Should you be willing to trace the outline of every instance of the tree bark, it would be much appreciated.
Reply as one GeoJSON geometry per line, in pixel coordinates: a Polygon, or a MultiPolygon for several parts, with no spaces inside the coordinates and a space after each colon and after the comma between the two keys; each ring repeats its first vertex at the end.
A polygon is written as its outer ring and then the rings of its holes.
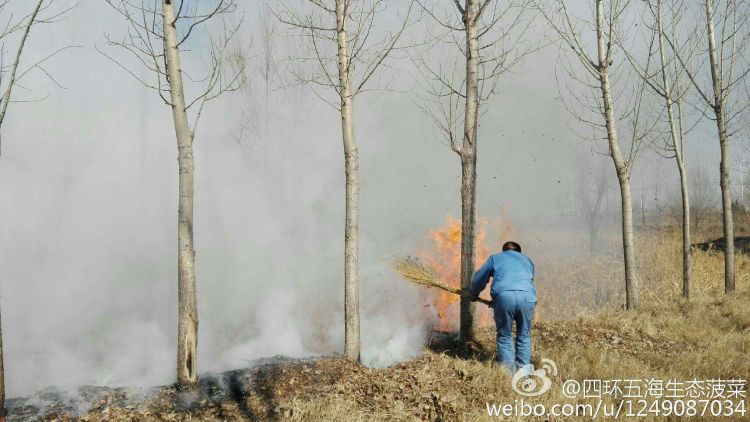
{"type": "Polygon", "coordinates": [[[679,131],[675,120],[671,84],[667,72],[667,63],[665,57],[664,34],[661,13],[661,0],[657,0],[656,20],[658,36],[661,74],[667,113],[670,130],[671,141],[674,148],[675,157],[679,173],[682,205],[682,247],[683,271],[682,296],[686,299],[690,299],[691,280],[690,213],[687,173],[684,161],[683,135],[682,126],[682,116],[680,112],[680,127],[679,131]]]}
{"type": "Polygon", "coordinates": [[[732,293],[735,289],[735,255],[733,217],[729,170],[729,141],[727,136],[723,110],[717,111],[717,124],[719,132],[721,157],[720,170],[720,184],[722,193],[723,223],[725,246],[725,293],[732,293]]]}
{"type": "Polygon", "coordinates": [[[639,304],[639,288],[637,279],[635,275],[635,263],[633,233],[632,202],[630,183],[630,173],[628,164],[623,159],[619,144],[609,79],[609,60],[605,38],[603,0],[596,0],[596,20],[598,55],[598,67],[600,87],[604,106],[604,111],[610,154],[617,172],[621,196],[621,219],[625,275],[626,309],[636,309],[639,304]]]}
{"type": "Polygon", "coordinates": [[[722,85],[722,77],[719,73],[719,66],[716,55],[716,49],[713,20],[713,0],[705,0],[705,6],[707,26],[707,34],[709,47],[708,51],[710,60],[714,100],[712,107],[715,114],[720,146],[721,157],[720,170],[720,183],[722,195],[723,221],[725,248],[725,292],[729,293],[735,290],[735,272],[734,235],[729,170],[729,141],[726,128],[725,104],[725,97],[722,85]]]}
{"type": "Polygon", "coordinates": [[[194,194],[193,175],[193,136],[190,130],[186,111],[174,10],[172,0],[162,0],[166,67],[169,80],[171,105],[178,149],[179,179],[178,222],[178,333],[177,380],[180,387],[195,387],[197,383],[197,350],[198,318],[195,282],[195,255],[193,243],[193,198],[194,194]]]}
{"type": "Polygon", "coordinates": [[[464,9],[464,21],[466,37],[466,89],[465,114],[463,144],[460,153],[462,169],[461,199],[462,207],[461,268],[461,286],[463,293],[460,300],[460,339],[465,342],[474,338],[474,326],[473,319],[475,306],[471,301],[468,293],[474,271],[474,251],[476,211],[476,166],[479,96],[478,90],[479,82],[478,70],[479,54],[477,23],[477,17],[479,9],[478,0],[467,0],[464,9]]]}
{"type": "Polygon", "coordinates": [[[622,212],[622,227],[624,262],[625,272],[626,306],[627,309],[635,309],[639,306],[640,298],[640,287],[635,272],[635,259],[632,208],[632,201],[630,179],[629,175],[619,177],[619,181],[621,194],[622,212]]]}
{"type": "Polygon", "coordinates": [[[687,173],[683,158],[681,157],[676,160],[677,162],[680,178],[680,184],[682,203],[682,233],[683,241],[682,245],[683,265],[683,277],[682,294],[685,299],[690,299],[691,281],[691,245],[690,222],[690,214],[689,197],[687,173]]]}
{"type": "Polygon", "coordinates": [[[346,0],[336,0],[336,8],[338,59],[339,91],[341,102],[342,135],[344,150],[346,189],[345,244],[345,355],[348,360],[359,361],[360,357],[360,326],[359,303],[358,258],[358,198],[359,194],[358,163],[358,151],[353,128],[353,94],[352,90],[348,46],[346,18],[346,0]]]}

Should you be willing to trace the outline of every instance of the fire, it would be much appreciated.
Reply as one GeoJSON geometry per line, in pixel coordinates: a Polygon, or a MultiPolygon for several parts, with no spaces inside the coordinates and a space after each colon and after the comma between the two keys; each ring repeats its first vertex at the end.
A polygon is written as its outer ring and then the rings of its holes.
{"type": "MultiPolygon", "coordinates": [[[[430,248],[418,254],[419,258],[438,275],[440,279],[456,287],[460,287],[461,241],[461,220],[449,215],[444,226],[430,231],[428,237],[432,243],[430,248]]],[[[486,260],[489,255],[500,250],[502,243],[510,239],[513,233],[512,226],[506,218],[498,218],[493,220],[478,219],[478,223],[475,231],[475,270],[479,268],[486,260]],[[487,237],[488,228],[498,235],[494,240],[488,244],[487,237]]],[[[436,330],[454,332],[458,330],[459,322],[459,296],[439,290],[431,292],[434,296],[433,303],[437,313],[436,330]]],[[[492,310],[478,303],[475,317],[479,326],[487,326],[493,323],[492,310]]],[[[488,297],[488,289],[484,289],[483,296],[488,297]]]]}

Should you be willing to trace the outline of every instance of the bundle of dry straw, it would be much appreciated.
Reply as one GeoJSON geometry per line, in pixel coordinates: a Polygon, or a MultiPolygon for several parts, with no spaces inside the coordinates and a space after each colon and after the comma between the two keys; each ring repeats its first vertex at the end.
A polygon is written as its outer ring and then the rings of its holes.
{"type": "MultiPolygon", "coordinates": [[[[435,273],[423,265],[418,259],[411,257],[397,257],[394,261],[393,266],[394,270],[406,280],[419,284],[431,287],[435,287],[456,295],[461,295],[461,290],[450,285],[439,279],[435,273]]],[[[491,307],[492,306],[490,301],[482,298],[478,301],[491,307]]]]}

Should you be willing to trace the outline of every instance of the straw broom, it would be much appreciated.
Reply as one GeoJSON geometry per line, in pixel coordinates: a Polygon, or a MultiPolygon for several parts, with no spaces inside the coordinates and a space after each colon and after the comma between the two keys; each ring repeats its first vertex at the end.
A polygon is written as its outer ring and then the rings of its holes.
{"type": "MultiPolygon", "coordinates": [[[[394,260],[393,267],[396,272],[408,281],[425,286],[438,288],[450,293],[461,296],[461,290],[450,285],[439,279],[435,273],[426,267],[418,260],[412,257],[399,257],[394,260]]],[[[478,301],[491,307],[493,306],[491,302],[480,297],[478,301]]]]}

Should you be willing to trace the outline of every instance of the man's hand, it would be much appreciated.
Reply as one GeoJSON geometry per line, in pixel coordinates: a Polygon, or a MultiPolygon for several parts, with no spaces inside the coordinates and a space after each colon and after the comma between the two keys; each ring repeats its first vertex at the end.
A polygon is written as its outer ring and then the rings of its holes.
{"type": "Polygon", "coordinates": [[[466,294],[468,295],[462,295],[462,297],[464,297],[468,298],[471,302],[475,302],[479,301],[484,304],[487,304],[489,307],[494,308],[494,306],[495,302],[493,298],[491,301],[484,300],[486,299],[481,299],[478,295],[474,296],[475,295],[466,294]]]}

